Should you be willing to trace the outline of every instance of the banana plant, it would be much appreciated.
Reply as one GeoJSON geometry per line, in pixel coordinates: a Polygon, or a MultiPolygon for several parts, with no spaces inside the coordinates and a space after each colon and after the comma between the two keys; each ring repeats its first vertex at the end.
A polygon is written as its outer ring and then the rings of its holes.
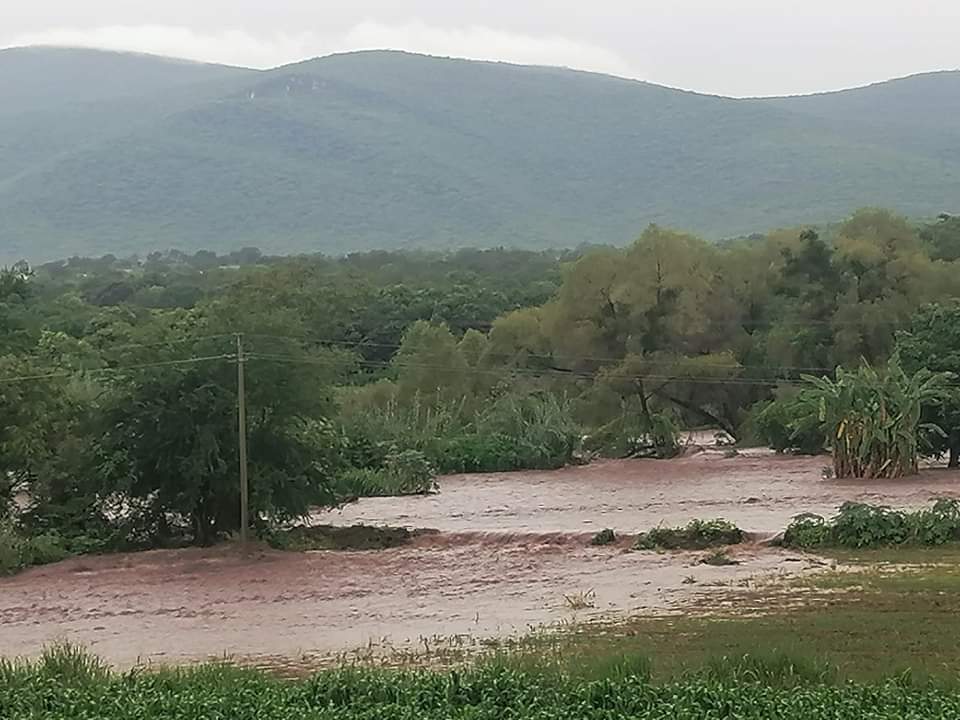
{"type": "Polygon", "coordinates": [[[923,435],[943,433],[938,426],[921,423],[921,407],[946,395],[951,375],[923,370],[910,374],[904,371],[897,356],[893,356],[884,367],[876,368],[864,362],[855,370],[837,368],[834,378],[803,376],[804,385],[794,406],[793,432],[798,435],[815,427],[820,428],[833,455],[834,476],[838,478],[895,478],[915,474],[918,470],[920,440],[923,435]]]}

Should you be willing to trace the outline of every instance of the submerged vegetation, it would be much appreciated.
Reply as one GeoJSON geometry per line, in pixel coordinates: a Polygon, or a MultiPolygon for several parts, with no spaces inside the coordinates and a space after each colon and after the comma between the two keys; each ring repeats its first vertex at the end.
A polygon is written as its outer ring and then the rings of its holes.
{"type": "Polygon", "coordinates": [[[673,550],[701,550],[715,547],[733,545],[743,542],[745,536],[742,530],[730,522],[720,519],[706,521],[697,519],[692,521],[683,527],[659,527],[640,534],[636,537],[634,548],[638,550],[652,550],[656,549],[673,550]]]}

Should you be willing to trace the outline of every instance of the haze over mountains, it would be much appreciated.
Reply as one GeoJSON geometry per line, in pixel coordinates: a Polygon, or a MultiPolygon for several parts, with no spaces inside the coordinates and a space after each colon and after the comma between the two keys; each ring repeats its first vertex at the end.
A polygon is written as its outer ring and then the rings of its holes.
{"type": "Polygon", "coordinates": [[[374,248],[488,246],[559,247],[587,242],[626,243],[651,222],[687,229],[715,239],[779,226],[837,220],[863,205],[883,205],[920,218],[960,208],[960,72],[931,73],[847,91],[802,97],[740,100],[696,94],[619,78],[560,69],[445,59],[385,51],[336,55],[262,72],[146,56],[70,49],[32,48],[0,51],[0,263],[23,258],[40,261],[77,254],[124,254],[169,248],[227,251],[251,244],[273,253],[352,251],[374,248]]]}

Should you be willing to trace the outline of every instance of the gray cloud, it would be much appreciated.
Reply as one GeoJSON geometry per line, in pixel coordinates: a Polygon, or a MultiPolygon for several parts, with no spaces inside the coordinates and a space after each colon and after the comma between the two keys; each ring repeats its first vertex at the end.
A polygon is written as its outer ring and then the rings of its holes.
{"type": "Polygon", "coordinates": [[[634,77],[673,86],[731,95],[780,94],[842,88],[921,71],[960,67],[960,47],[955,40],[960,23],[960,3],[955,0],[596,0],[405,0],[206,0],[32,0],[4,13],[0,34],[0,46],[28,44],[63,44],[137,50],[262,68],[331,52],[368,48],[397,48],[436,54],[527,63],[560,65],[634,77]]]}

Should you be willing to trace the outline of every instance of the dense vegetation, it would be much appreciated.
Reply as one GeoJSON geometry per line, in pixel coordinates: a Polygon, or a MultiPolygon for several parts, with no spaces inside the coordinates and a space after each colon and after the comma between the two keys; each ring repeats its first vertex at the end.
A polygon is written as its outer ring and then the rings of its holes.
{"type": "Polygon", "coordinates": [[[817,515],[805,514],[796,517],[784,533],[783,542],[785,546],[807,549],[830,548],[860,549],[865,548],[899,546],[935,546],[960,541],[960,501],[945,498],[937,501],[930,508],[908,511],[852,502],[844,503],[835,517],[828,520],[817,515]]]}
{"type": "Polygon", "coordinates": [[[850,91],[809,97],[740,100],[702,95],[588,73],[377,52],[332,56],[261,72],[94,51],[38,48],[0,51],[0,262],[43,261],[72,254],[145,253],[158,247],[205,248],[224,252],[246,243],[279,253],[336,252],[375,248],[493,246],[558,247],[599,239],[621,245],[648,222],[670,222],[716,239],[782,224],[833,222],[865,204],[878,203],[919,218],[953,210],[960,191],[958,108],[960,72],[929,74],[850,91]]]}
{"type": "Polygon", "coordinates": [[[284,681],[260,673],[219,665],[177,671],[112,674],[94,659],[68,647],[51,648],[38,663],[0,666],[0,714],[9,720],[54,720],[93,717],[182,720],[219,717],[244,718],[391,719],[469,718],[477,720],[513,717],[583,720],[619,717],[680,720],[712,717],[763,718],[771,717],[853,719],[947,718],[960,714],[960,697],[954,691],[893,680],[871,685],[831,683],[829,669],[783,657],[724,659],[664,685],[649,680],[649,663],[624,659],[606,678],[592,679],[533,669],[516,669],[501,661],[470,670],[449,672],[400,672],[346,669],[321,673],[306,680],[284,681]]]}
{"type": "Polygon", "coordinates": [[[215,541],[238,530],[238,355],[245,373],[253,523],[264,536],[305,516],[313,506],[335,505],[359,496],[431,492],[438,473],[561,467],[593,455],[670,457],[678,452],[678,427],[713,426],[742,441],[755,436],[781,451],[835,450],[839,475],[896,476],[915,471],[918,456],[960,453],[955,359],[960,356],[957,255],[960,233],[952,217],[919,228],[884,210],[862,210],[827,236],[800,229],[719,245],[651,225],[629,248],[594,247],[567,253],[468,250],[447,254],[377,252],[344,257],[268,258],[252,248],[221,257],[210,252],[153,254],[145,258],[73,259],[32,268],[20,263],[0,274],[0,500],[7,569],[81,552],[215,541]]]}

